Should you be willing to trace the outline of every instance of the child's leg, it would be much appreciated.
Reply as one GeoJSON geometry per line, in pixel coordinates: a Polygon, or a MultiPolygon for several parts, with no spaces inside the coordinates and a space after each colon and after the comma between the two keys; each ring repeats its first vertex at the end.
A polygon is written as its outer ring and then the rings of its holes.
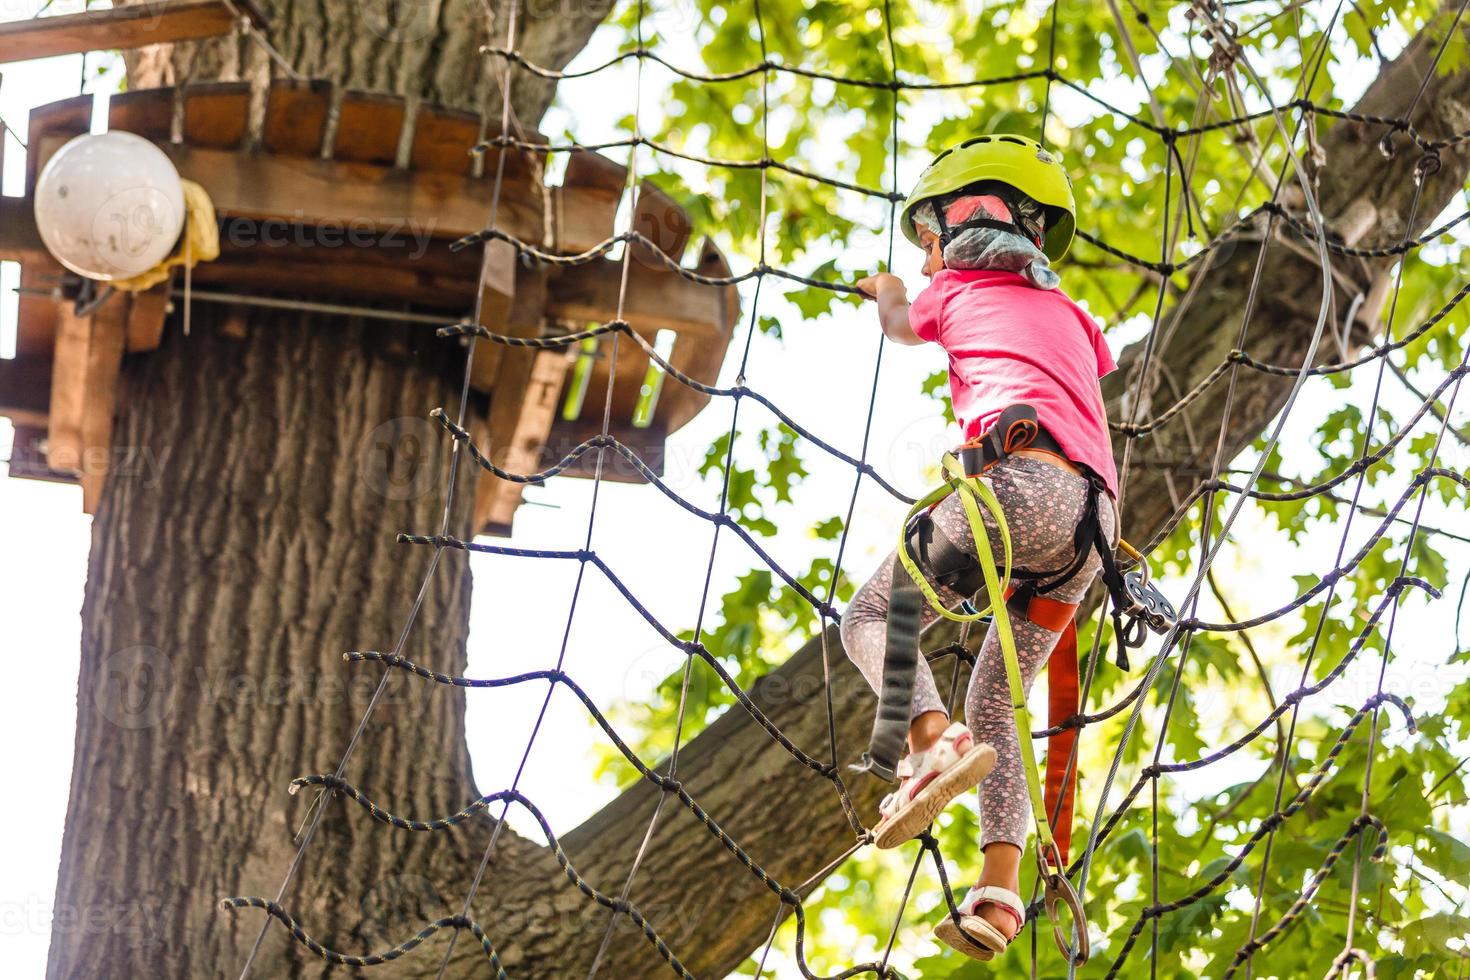
{"type": "MultiPolygon", "coordinates": [[[[841,624],[841,637],[846,653],[876,692],[881,690],[890,592],[892,585],[893,563],[891,555],[858,591],[845,612],[841,624]]],[[[937,740],[949,723],[948,710],[938,691],[929,666],[922,657],[917,662],[909,739],[911,751],[924,751],[937,740]]],[[[926,622],[934,616],[927,609],[926,622]]]]}
{"type": "MultiPolygon", "coordinates": [[[[1015,892],[1019,885],[1019,867],[1033,819],[1020,751],[1003,651],[993,629],[981,647],[967,693],[966,717],[977,740],[996,748],[996,766],[980,787],[981,846],[985,859],[978,885],[993,885],[1015,892]]],[[[1061,471],[1038,471],[1033,468],[1030,479],[993,481],[1008,516],[1016,567],[1051,568],[1064,567],[1074,554],[1073,534],[1083,509],[1080,481],[1061,471]]],[[[1025,692],[1050,657],[1061,635],[1013,614],[1010,621],[1025,692]]],[[[1071,603],[1080,601],[1100,569],[1101,561],[1093,552],[1072,579],[1047,594],[1054,600],[1071,603]]],[[[989,905],[980,914],[1006,936],[1015,931],[1014,919],[1007,913],[989,905]]],[[[1100,519],[1105,536],[1113,538],[1115,522],[1112,507],[1104,501],[1100,519]]]]}
{"type": "MultiPolygon", "coordinates": [[[[1015,893],[1019,888],[1019,867],[1032,823],[1032,809],[1021,756],[1003,654],[996,634],[992,629],[981,648],[966,698],[966,717],[977,740],[990,743],[996,750],[996,765],[980,787],[981,849],[985,859],[976,885],[999,887],[1015,893]]],[[[1012,617],[1011,624],[1026,692],[1051,653],[1061,634],[1044,629],[1028,620],[1012,617]]],[[[994,906],[984,906],[978,914],[1008,938],[1017,930],[1011,914],[994,906]]],[[[1095,574],[1084,568],[1084,589],[1095,574]]],[[[1063,601],[1076,601],[1075,597],[1057,597],[1063,601]]]]}
{"type": "MultiPolygon", "coordinates": [[[[1013,712],[1004,658],[996,633],[992,629],[979,653],[966,698],[966,717],[977,740],[990,744],[997,750],[996,766],[980,788],[981,846],[983,851],[998,841],[1023,850],[1031,827],[1032,815],[1013,712]]],[[[1024,684],[1027,690],[1052,652],[1061,634],[1014,616],[1011,623],[1024,684]]],[[[986,871],[990,871],[990,857],[987,849],[986,871]]],[[[1015,887],[982,879],[983,883],[1015,887]]]]}

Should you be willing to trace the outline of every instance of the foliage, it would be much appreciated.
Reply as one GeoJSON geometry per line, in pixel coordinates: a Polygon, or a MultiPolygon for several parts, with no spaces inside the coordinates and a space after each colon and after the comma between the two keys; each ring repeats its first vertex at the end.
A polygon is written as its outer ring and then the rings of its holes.
{"type": "MultiPolygon", "coordinates": [[[[1163,142],[1087,97],[1096,92],[1145,118],[1153,112],[1106,4],[1062,4],[1053,31],[1050,6],[1017,0],[947,3],[910,0],[891,4],[892,50],[881,5],[833,0],[760,0],[762,35],[747,3],[685,0],[703,70],[719,73],[771,60],[854,78],[888,79],[893,55],[905,80],[952,81],[1046,68],[1049,54],[1072,87],[1038,78],[992,87],[904,93],[768,72],[769,118],[762,119],[762,75],[720,85],[674,79],[665,94],[662,142],[715,158],[758,159],[764,137],[770,157],[844,181],[889,191],[893,112],[898,111],[901,169],[911,179],[932,151],[973,132],[1036,131],[1045,107],[1045,136],[1073,172],[1084,228],[1131,255],[1157,257],[1172,226],[1184,256],[1268,197],[1283,155],[1272,145],[1256,168],[1251,157],[1273,137],[1270,118],[1180,144],[1182,154],[1198,153],[1187,197],[1163,142]]],[[[1211,896],[1144,929],[1131,968],[1152,960],[1159,977],[1219,976],[1251,934],[1253,899],[1261,895],[1261,931],[1282,916],[1359,812],[1372,741],[1371,810],[1390,827],[1388,861],[1370,865],[1354,843],[1288,934],[1255,956],[1256,976],[1321,977],[1342,947],[1353,869],[1360,869],[1357,944],[1371,952],[1380,977],[1458,976],[1468,955],[1466,897],[1470,850],[1450,822],[1467,802],[1464,753],[1470,734],[1470,653],[1447,648],[1451,656],[1413,736],[1390,707],[1356,727],[1322,787],[1274,840],[1263,880],[1259,849],[1211,896]]],[[[1226,866],[1266,818],[1303,785],[1373,689],[1369,681],[1308,703],[1295,725],[1290,759],[1276,758],[1281,725],[1199,779],[1168,779],[1131,809],[1098,857],[1089,884],[1094,933],[1109,937],[1083,976],[1099,976],[1145,905],[1186,895],[1226,866]]],[[[1336,590],[1330,609],[1320,596],[1288,620],[1245,633],[1200,634],[1162,675],[1141,731],[1156,731],[1177,669],[1179,686],[1165,745],[1137,737],[1123,765],[1123,787],[1159,752],[1166,761],[1196,759],[1246,732],[1300,680],[1318,681],[1342,661],[1403,565],[1407,526],[1396,523],[1336,590]]],[[[863,272],[842,259],[856,241],[882,249],[888,203],[774,170],[675,167],[663,160],[662,180],[736,251],[821,278],[850,280],[863,272]]],[[[908,873],[908,858],[865,854],[831,877],[808,904],[808,920],[842,924],[808,933],[808,959],[817,970],[836,971],[881,950],[908,873]]],[[[809,605],[763,567],[744,574],[700,639],[744,685],[783,661],[819,625],[809,605]]],[[[1176,127],[1235,113],[1218,82],[1202,97],[1200,74],[1208,51],[1180,4],[1123,5],[1161,120],[1176,127]]],[[[727,510],[755,535],[775,535],[781,506],[806,475],[799,439],[784,427],[713,445],[703,471],[717,485],[729,465],[727,510]]],[[[1380,53],[1424,27],[1437,3],[1366,0],[1348,6],[1308,96],[1339,108],[1356,97],[1380,53]]],[[[1368,447],[1382,447],[1404,420],[1362,399],[1376,366],[1329,381],[1342,387],[1342,405],[1318,421],[1309,458],[1267,460],[1265,488],[1285,490],[1342,472],[1368,447]]],[[[1247,57],[1272,80],[1278,100],[1298,82],[1332,11],[1264,0],[1232,7],[1247,57]]],[[[1111,329],[1136,337],[1158,302],[1158,283],[1101,250],[1080,241],[1066,263],[1064,284],[1111,329]]],[[[1382,517],[1352,511],[1350,481],[1338,496],[1263,502],[1253,510],[1257,533],[1279,538],[1257,551],[1299,561],[1298,587],[1310,588],[1327,570],[1316,557],[1291,555],[1310,530],[1355,520],[1365,535],[1382,517]]],[[[986,968],[937,951],[921,923],[936,917],[933,873],[925,872],[899,939],[899,957],[921,976],[978,977],[1029,968],[1030,942],[986,968]]],[[[1465,280],[1459,244],[1449,238],[1407,262],[1393,322],[1399,334],[1431,313],[1465,280]]],[[[1395,356],[1395,366],[1430,388],[1463,358],[1467,315],[1458,310],[1395,356]]],[[[619,706],[620,718],[642,731],[640,752],[667,752],[684,682],[682,670],[667,679],[647,702],[619,706]]],[[[1397,493],[1442,450],[1424,426],[1369,473],[1368,491],[1397,493]]],[[[941,826],[950,879],[963,885],[978,866],[973,812],[951,808],[941,826]]],[[[1153,555],[1156,574],[1184,576],[1197,565],[1203,505],[1153,555]]],[[[685,701],[686,740],[734,701],[697,663],[685,701]]],[[[1421,531],[1405,567],[1437,588],[1451,586],[1440,541],[1421,531]]],[[[1107,768],[1122,718],[1087,730],[1080,761],[1090,783],[1107,768]]],[[[846,299],[821,289],[795,289],[786,296],[802,319],[820,318],[846,299]]],[[[1130,680],[1103,665],[1091,695],[1094,706],[1116,702],[1130,680]]],[[[800,578],[821,597],[831,587],[832,560],[819,557],[800,578]]],[[[1365,633],[1358,659],[1371,668],[1386,652],[1383,626],[1365,633]]],[[[1447,48],[1441,70],[1464,68],[1467,48],[1460,35],[1447,48]]],[[[1039,976],[1066,974],[1043,936],[1039,976]]],[[[616,22],[633,47],[638,4],[627,4],[616,22]]],[[[1440,478],[1427,491],[1447,503],[1464,497],[1456,484],[1440,478]]],[[[808,532],[828,542],[842,534],[841,515],[808,532]]],[[[1222,601],[1256,609],[1222,574],[1222,601]]],[[[1426,600],[1412,591],[1400,600],[1405,618],[1424,610],[1426,600]]],[[[628,779],[628,768],[609,757],[607,778],[628,779]]],[[[759,329],[779,337],[780,320],[766,314],[759,329]]],[[[844,571],[836,590],[839,604],[853,591],[844,571]]],[[[925,388],[943,397],[942,375],[925,388]]],[[[1222,499],[1207,514],[1218,527],[1222,499]]]]}

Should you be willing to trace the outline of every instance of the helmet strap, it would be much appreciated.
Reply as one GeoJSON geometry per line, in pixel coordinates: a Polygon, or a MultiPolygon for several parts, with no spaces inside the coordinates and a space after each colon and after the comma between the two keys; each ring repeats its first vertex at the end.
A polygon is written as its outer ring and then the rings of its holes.
{"type": "MultiPolygon", "coordinates": [[[[933,208],[939,228],[939,239],[942,251],[962,232],[974,229],[987,228],[1014,233],[1034,244],[1038,249],[1042,248],[1043,238],[1039,231],[1015,221],[1007,222],[987,217],[971,218],[951,227],[947,222],[945,215],[948,205],[960,197],[974,192],[967,189],[936,200],[933,208]]],[[[1013,215],[1019,213],[1016,205],[1011,199],[1010,195],[1002,194],[1002,198],[1013,215]]]]}

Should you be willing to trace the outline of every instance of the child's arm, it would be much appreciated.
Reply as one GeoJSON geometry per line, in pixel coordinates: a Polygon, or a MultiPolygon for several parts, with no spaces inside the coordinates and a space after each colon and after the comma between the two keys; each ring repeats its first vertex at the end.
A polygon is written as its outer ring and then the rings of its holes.
{"type": "Polygon", "coordinates": [[[880,325],[887,338],[897,343],[907,345],[917,345],[924,342],[910,328],[908,315],[909,309],[905,286],[899,277],[886,273],[880,273],[860,280],[856,285],[863,293],[877,302],[880,325]]]}

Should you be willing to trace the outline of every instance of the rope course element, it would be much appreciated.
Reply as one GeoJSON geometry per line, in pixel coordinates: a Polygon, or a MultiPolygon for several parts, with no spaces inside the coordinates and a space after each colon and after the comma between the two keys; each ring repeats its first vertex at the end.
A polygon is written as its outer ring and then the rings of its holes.
{"type": "MultiPolygon", "coordinates": [[[[436,334],[467,349],[457,412],[430,411],[452,446],[442,522],[436,533],[400,533],[400,543],[430,549],[422,584],[392,648],[344,653],[347,663],[381,665],[379,683],[333,772],[297,778],[289,788],[317,794],[276,898],[223,898],[223,909],[259,909],[267,915],[240,976],[249,977],[270,923],[281,922],[298,944],[330,964],[365,968],[399,959],[442,930],[452,937],[438,968],[442,977],[462,931],[478,941],[496,977],[508,976],[487,927],[469,915],[512,805],[537,822],[559,867],[579,893],[608,914],[588,976],[599,974],[619,919],[631,921],[675,976],[694,976],[629,896],[668,800],[675,799],[776,901],[772,929],[757,962],[761,977],[785,917],[795,920],[793,962],[806,980],[902,976],[889,964],[920,868],[929,859],[954,922],[960,917],[938,841],[924,833],[880,956],[829,975],[816,973],[806,958],[807,898],[829,873],[873,840],[844,783],[832,690],[829,635],[841,616],[835,601],[859,492],[867,479],[895,500],[913,504],[868,459],[885,345],[879,337],[860,447],[850,453],[746,383],[764,283],[770,278],[841,294],[858,293],[851,284],[803,275],[767,261],[772,172],[887,202],[887,267],[892,265],[900,156],[899,123],[904,93],[967,90],[1045,80],[1039,137],[1044,145],[1056,87],[1075,94],[1110,116],[1159,138],[1165,148],[1161,247],[1156,259],[1137,256],[1079,228],[1078,239],[1136,273],[1156,290],[1146,343],[1135,369],[1142,389],[1158,375],[1167,300],[1189,275],[1185,304],[1223,248],[1250,242],[1259,248],[1234,342],[1227,356],[1161,409],[1139,398],[1112,428],[1122,439],[1122,508],[1137,445],[1170,426],[1222,381],[1227,385],[1213,459],[1142,552],[1146,561],[1198,507],[1202,530],[1196,567],[1176,625],[1161,641],[1141,678],[1113,704],[1032,733],[1039,738],[1127,717],[1081,853],[1064,872],[1084,897],[1093,859],[1148,789],[1153,816],[1151,881],[1132,922],[1105,944],[1107,978],[1123,975],[1145,938],[1156,970],[1161,921],[1220,893],[1262,851],[1249,937],[1230,958],[1223,977],[1251,976],[1252,958],[1299,922],[1350,847],[1354,849],[1346,942],[1328,977],[1372,965],[1354,938],[1361,863],[1387,857],[1390,829],[1371,809],[1369,785],[1382,708],[1396,708],[1410,734],[1418,729],[1410,705],[1382,687],[1400,600],[1412,590],[1439,599],[1439,590],[1410,571],[1414,542],[1432,483],[1470,490],[1470,477],[1437,461],[1470,359],[1470,348],[1384,440],[1373,441],[1379,398],[1390,356],[1426,336],[1470,296],[1469,280],[1420,323],[1394,331],[1406,259],[1466,223],[1470,209],[1422,234],[1366,245],[1341,243],[1326,227],[1297,138],[1314,147],[1318,117],[1382,128],[1385,153],[1405,140],[1420,153],[1406,230],[1415,227],[1423,186],[1443,165],[1439,154],[1470,141],[1470,131],[1430,138],[1411,121],[1447,44],[1440,45],[1403,117],[1366,115],[1316,103],[1309,97],[1342,3],[1306,60],[1295,97],[1276,104],[1239,43],[1241,36],[1220,0],[1193,0],[1191,35],[1210,49],[1202,64],[1164,52],[1171,64],[1187,63],[1198,79],[1192,124],[1171,126],[1145,81],[1152,119],[1119,108],[1057,71],[1055,3],[1045,68],[948,83],[905,78],[888,2],[881,9],[888,78],[858,78],[785,63],[770,54],[760,0],[749,0],[760,61],[722,74],[693,71],[671,62],[644,43],[644,2],[637,0],[634,47],[585,70],[561,71],[533,63],[518,50],[515,3],[501,43],[483,47],[501,100],[501,130],[468,151],[498,150],[488,225],[451,246],[461,250],[507,243],[525,265],[581,266],[621,251],[622,276],[615,318],[587,329],[518,338],[481,324],[481,312],[436,334]],[[675,382],[731,405],[718,506],[708,510],[683,497],[611,429],[611,384],[598,431],[546,468],[522,474],[500,467],[475,445],[466,421],[476,344],[561,351],[606,338],[612,377],[621,346],[631,344],[675,382]],[[430,833],[494,823],[460,914],[429,921],[416,935],[379,953],[352,956],[323,946],[287,910],[287,896],[327,806],[339,797],[358,804],[372,820],[402,831],[430,833]],[[390,676],[398,672],[441,686],[480,690],[546,684],[545,695],[510,786],[443,816],[399,816],[370,797],[344,775],[390,676]],[[679,760],[695,660],[708,665],[742,710],[797,764],[829,783],[853,835],[850,848],[805,882],[783,883],[753,857],[679,779],[679,760]],[[558,655],[552,668],[476,680],[407,660],[403,653],[443,554],[450,549],[519,560],[574,562],[578,566],[558,655]],[[827,737],[821,749],[796,745],[702,640],[718,552],[728,530],[813,611],[820,627],[827,737]],[[556,687],[567,689],[640,778],[659,791],[637,852],[616,894],[590,882],[574,867],[546,816],[518,787],[556,687]],[[758,404],[802,441],[852,470],[853,482],[824,595],[783,567],[729,509],[735,445],[746,400],[758,404]],[[601,576],[684,660],[671,753],[655,766],[645,762],[565,668],[571,628],[588,569],[601,576]],[[1227,744],[1186,760],[1161,756],[1195,637],[1239,633],[1279,620],[1320,599],[1323,607],[1303,656],[1300,681],[1257,724],[1227,744]],[[1285,502],[1325,497],[1351,481],[1347,515],[1332,567],[1284,604],[1240,619],[1208,620],[1199,614],[1200,591],[1238,516],[1250,501],[1285,502]],[[683,639],[650,610],[591,544],[609,452],[627,463],[671,503],[710,526],[708,558],[691,639],[683,639]],[[1181,896],[1163,895],[1158,854],[1159,780],[1222,762],[1284,723],[1273,808],[1236,852],[1181,896]],[[640,152],[713,168],[757,171],[760,175],[758,257],[747,271],[712,277],[685,268],[632,226],[637,209],[640,152]],[[511,234],[497,225],[506,157],[626,150],[629,226],[579,254],[560,254],[511,234]],[[888,187],[873,187],[819,173],[771,155],[771,79],[780,74],[888,93],[888,187]],[[708,286],[750,285],[750,313],[734,382],[724,387],[703,383],[674,367],[624,316],[634,251],[675,275],[708,286]],[[449,533],[457,473],[464,460],[505,481],[538,486],[590,456],[593,488],[582,547],[555,550],[465,541],[449,533]],[[642,134],[643,66],[652,64],[693,83],[720,85],[759,79],[761,154],[746,161],[687,152],[642,134]],[[1373,406],[1354,461],[1336,473],[1290,484],[1265,469],[1305,382],[1377,364],[1373,406]],[[636,75],[630,137],[598,143],[538,143],[511,134],[510,92],[518,71],[546,80],[589,78],[631,62],[636,75]],[[1275,836],[1330,779],[1363,723],[1370,723],[1361,806],[1279,919],[1262,921],[1262,901],[1275,836]],[[1277,364],[1251,354],[1247,342],[1269,253],[1289,232],[1320,269],[1322,291],[1310,344],[1299,364],[1277,364]],[[1382,341],[1334,363],[1317,363],[1331,311],[1336,259],[1400,259],[1382,341]],[[1193,186],[1201,136],[1224,131],[1247,131],[1258,151],[1251,168],[1271,194],[1201,242],[1193,186]],[[1288,790],[1287,765],[1301,707],[1337,682],[1381,634],[1378,686],[1350,714],[1301,785],[1288,790]],[[1313,664],[1338,587],[1404,523],[1410,528],[1402,559],[1336,664],[1312,682],[1313,664]],[[1290,379],[1290,393],[1250,471],[1227,470],[1226,435],[1242,371],[1290,379]],[[1430,464],[1415,474],[1392,505],[1373,512],[1361,501],[1365,487],[1428,416],[1438,421],[1430,464]],[[1151,756],[1122,795],[1112,793],[1152,690],[1163,705],[1151,756]],[[1349,554],[1349,533],[1359,512],[1380,518],[1365,541],[1349,554]],[[1266,171],[1262,163],[1271,145],[1282,150],[1279,172],[1266,171]],[[1304,210],[1279,202],[1288,184],[1299,189],[1304,210]],[[1246,82],[1268,108],[1246,111],[1246,82]],[[1213,103],[1223,90],[1229,113],[1213,103]],[[1177,651],[1167,683],[1162,669],[1177,651]]],[[[957,639],[926,653],[931,661],[954,657],[949,702],[956,707],[961,666],[975,663],[966,623],[957,639]]],[[[1104,630],[1095,629],[1079,703],[1088,704],[1104,630]]],[[[1108,4],[1140,80],[1144,74],[1117,4],[1108,4]]],[[[1037,922],[1043,905],[1033,892],[1027,923],[1037,922]]],[[[1039,954],[1032,929],[1032,976],[1039,954]]]]}

